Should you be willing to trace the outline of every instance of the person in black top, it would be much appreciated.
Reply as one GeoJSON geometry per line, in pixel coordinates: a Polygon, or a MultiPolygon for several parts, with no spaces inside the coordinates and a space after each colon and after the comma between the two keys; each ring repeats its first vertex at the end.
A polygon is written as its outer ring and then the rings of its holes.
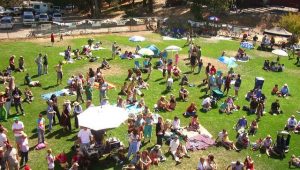
{"type": "Polygon", "coordinates": [[[253,38],[253,45],[256,46],[256,43],[258,39],[257,35],[256,34],[253,38]]]}
{"type": "Polygon", "coordinates": [[[277,114],[281,113],[280,106],[278,98],[276,101],[271,104],[271,114],[277,114]]]}
{"type": "Polygon", "coordinates": [[[235,91],[235,97],[238,97],[238,92],[241,85],[242,81],[240,77],[240,73],[239,75],[238,73],[237,78],[234,85],[235,91]]]}
{"type": "Polygon", "coordinates": [[[20,109],[22,114],[25,115],[24,108],[23,110],[21,99],[22,92],[17,88],[19,87],[14,87],[16,88],[12,91],[13,101],[14,99],[14,104],[17,114],[19,114],[19,109],[20,109]]]}
{"type": "Polygon", "coordinates": [[[163,145],[163,139],[165,131],[164,129],[164,125],[162,117],[159,117],[158,119],[158,123],[156,125],[156,129],[157,143],[155,143],[161,146],[163,145]]]}
{"type": "MultiPolygon", "coordinates": [[[[53,110],[55,111],[59,124],[61,122],[61,118],[60,113],[58,108],[58,104],[57,97],[55,94],[52,94],[50,98],[51,101],[52,99],[53,103],[53,110]]],[[[55,117],[54,115],[53,118],[53,125],[56,124],[55,117]]]]}
{"type": "Polygon", "coordinates": [[[197,74],[199,74],[201,71],[203,64],[203,62],[201,58],[198,62],[198,70],[197,74]]]}
{"type": "Polygon", "coordinates": [[[43,74],[48,74],[48,57],[46,53],[43,58],[43,74]]]}
{"type": "Polygon", "coordinates": [[[296,63],[293,64],[297,65],[300,64],[300,51],[296,59],[296,63]]]}

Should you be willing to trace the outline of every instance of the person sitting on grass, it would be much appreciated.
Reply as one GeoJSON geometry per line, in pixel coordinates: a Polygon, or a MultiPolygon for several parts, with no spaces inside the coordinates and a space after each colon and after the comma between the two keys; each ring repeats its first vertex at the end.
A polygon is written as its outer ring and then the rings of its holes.
{"type": "Polygon", "coordinates": [[[173,76],[177,79],[178,79],[182,76],[180,76],[181,71],[176,64],[175,66],[174,64],[173,71],[173,76]]]}
{"type": "Polygon", "coordinates": [[[238,108],[237,107],[234,103],[233,97],[229,95],[227,99],[226,100],[228,106],[230,110],[230,111],[234,111],[238,108]]]}
{"type": "Polygon", "coordinates": [[[180,141],[178,136],[176,134],[173,139],[170,141],[169,150],[169,151],[175,160],[177,165],[181,163],[180,158],[182,158],[184,156],[188,158],[190,158],[184,145],[182,145],[180,141]]]}
{"type": "Polygon", "coordinates": [[[275,115],[283,112],[280,110],[280,106],[279,101],[277,98],[276,101],[271,104],[271,109],[270,113],[274,115],[275,115]]]}
{"type": "Polygon", "coordinates": [[[202,109],[207,112],[208,111],[211,109],[212,101],[213,97],[212,96],[208,96],[210,97],[205,98],[202,103],[202,109]]]}
{"type": "Polygon", "coordinates": [[[137,84],[138,82],[138,87],[141,89],[147,89],[148,91],[149,85],[147,82],[145,82],[141,77],[139,78],[137,84]]]}
{"type": "Polygon", "coordinates": [[[152,164],[157,165],[161,162],[164,162],[166,159],[162,152],[161,147],[160,145],[155,145],[150,151],[150,156],[152,163],[152,164]]]}
{"type": "Polygon", "coordinates": [[[236,131],[238,131],[243,130],[248,128],[247,120],[244,115],[243,117],[239,119],[235,126],[236,131]]]}
{"type": "Polygon", "coordinates": [[[289,163],[289,168],[292,168],[290,167],[295,166],[296,168],[300,168],[300,158],[295,156],[296,155],[292,155],[290,160],[289,163]]]}
{"type": "Polygon", "coordinates": [[[165,96],[161,96],[159,100],[157,102],[157,108],[160,110],[167,111],[171,111],[169,108],[169,102],[167,101],[165,96]]]}
{"type": "Polygon", "coordinates": [[[270,135],[266,135],[268,136],[264,139],[263,139],[261,148],[259,149],[265,150],[268,157],[269,155],[270,157],[270,152],[272,149],[272,140],[270,135]]]}
{"type": "Polygon", "coordinates": [[[221,105],[219,109],[220,114],[221,113],[225,113],[230,114],[231,112],[230,113],[230,108],[229,108],[227,103],[226,100],[221,104],[221,105]]]}
{"type": "Polygon", "coordinates": [[[247,170],[254,170],[254,162],[250,156],[247,156],[245,160],[244,161],[244,166],[246,169],[247,170]]]}
{"type": "Polygon", "coordinates": [[[181,100],[186,102],[187,100],[188,102],[188,97],[189,93],[187,89],[183,86],[182,85],[179,91],[179,99],[181,99],[181,100]]]}
{"type": "Polygon", "coordinates": [[[285,85],[283,86],[278,94],[279,97],[285,97],[290,96],[290,92],[287,84],[283,84],[285,85]]]}
{"type": "Polygon", "coordinates": [[[31,76],[30,78],[29,73],[27,73],[24,79],[24,84],[30,86],[30,87],[34,87],[41,86],[40,82],[38,81],[31,81],[31,76]]]}
{"type": "Polygon", "coordinates": [[[144,151],[143,151],[139,160],[139,166],[141,170],[149,170],[152,162],[150,156],[149,158],[149,154],[147,150],[146,150],[144,151]]]}
{"type": "Polygon", "coordinates": [[[239,151],[239,149],[235,146],[234,142],[229,139],[228,133],[226,133],[223,135],[222,142],[225,148],[228,148],[228,150],[232,150],[233,149],[237,151],[239,151]]]}
{"type": "Polygon", "coordinates": [[[247,133],[242,133],[238,136],[237,143],[244,148],[247,148],[249,146],[250,142],[249,137],[247,133]]]}
{"type": "Polygon", "coordinates": [[[22,101],[30,103],[34,100],[32,99],[34,99],[32,91],[28,88],[25,88],[24,95],[25,95],[25,99],[22,101]]]}
{"type": "Polygon", "coordinates": [[[193,115],[189,124],[189,128],[188,126],[187,130],[190,131],[200,132],[200,124],[198,120],[198,116],[196,115],[194,115],[194,117],[193,115]]]}
{"type": "Polygon", "coordinates": [[[249,135],[253,135],[253,137],[256,133],[258,129],[258,122],[255,120],[254,119],[251,123],[250,127],[248,133],[249,131],[249,135]]]}
{"type": "Polygon", "coordinates": [[[56,160],[58,161],[62,169],[63,169],[67,170],[69,165],[68,163],[67,156],[64,150],[63,152],[56,156],[55,159],[56,160]]]}
{"type": "Polygon", "coordinates": [[[287,121],[287,123],[285,127],[286,130],[290,131],[294,131],[295,130],[297,125],[297,121],[294,115],[292,115],[287,121]]]}
{"type": "Polygon", "coordinates": [[[108,61],[104,58],[101,64],[101,67],[100,68],[105,70],[106,69],[110,69],[111,67],[109,65],[108,61]]]}
{"type": "Polygon", "coordinates": [[[181,80],[180,83],[180,85],[183,85],[181,86],[185,85],[189,85],[189,81],[187,75],[184,75],[181,80]]]}
{"type": "Polygon", "coordinates": [[[269,60],[265,60],[263,67],[263,69],[267,71],[270,70],[270,64],[269,60]]]}
{"type": "Polygon", "coordinates": [[[278,85],[276,83],[271,92],[272,95],[278,95],[279,91],[278,85]]]}
{"type": "Polygon", "coordinates": [[[187,108],[185,113],[182,115],[187,116],[195,116],[197,111],[197,108],[194,102],[192,102],[188,108],[187,108]]]}
{"type": "Polygon", "coordinates": [[[170,96],[169,105],[169,109],[174,111],[176,107],[177,103],[174,95],[171,94],[170,96]]]}

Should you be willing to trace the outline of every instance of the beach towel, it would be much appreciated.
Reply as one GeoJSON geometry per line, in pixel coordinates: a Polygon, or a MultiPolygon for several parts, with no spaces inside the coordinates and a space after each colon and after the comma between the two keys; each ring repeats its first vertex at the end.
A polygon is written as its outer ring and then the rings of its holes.
{"type": "MultiPolygon", "coordinates": [[[[109,91],[111,89],[113,89],[117,87],[113,84],[107,82],[109,91]]],[[[94,83],[94,88],[99,89],[99,83],[97,82],[94,83]]]]}
{"type": "Polygon", "coordinates": [[[76,95],[76,94],[75,92],[71,93],[69,89],[64,89],[57,91],[48,93],[46,94],[41,95],[41,97],[45,100],[49,100],[54,93],[57,97],[60,96],[67,96],[76,95]]]}
{"type": "Polygon", "coordinates": [[[191,138],[188,138],[188,140],[186,144],[186,149],[189,150],[195,151],[198,150],[204,150],[211,146],[213,146],[215,143],[216,142],[212,139],[204,135],[199,134],[191,138]]]}

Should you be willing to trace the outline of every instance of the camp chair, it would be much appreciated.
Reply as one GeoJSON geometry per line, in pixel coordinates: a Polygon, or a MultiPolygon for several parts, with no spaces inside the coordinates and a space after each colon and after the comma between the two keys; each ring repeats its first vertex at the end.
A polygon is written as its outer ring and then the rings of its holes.
{"type": "Polygon", "coordinates": [[[134,67],[135,69],[139,69],[140,67],[139,61],[137,60],[135,60],[134,63],[134,67]]]}

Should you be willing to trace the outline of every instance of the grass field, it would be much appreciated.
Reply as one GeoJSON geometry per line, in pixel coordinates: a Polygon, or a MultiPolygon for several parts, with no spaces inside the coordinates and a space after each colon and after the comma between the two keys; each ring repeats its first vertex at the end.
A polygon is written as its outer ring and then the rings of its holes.
{"type": "MultiPolygon", "coordinates": [[[[111,55],[111,43],[116,40],[122,49],[134,49],[137,44],[128,41],[129,34],[110,34],[68,39],[57,43],[51,48],[49,40],[11,41],[0,41],[1,61],[0,69],[2,70],[8,66],[9,55],[24,56],[27,71],[18,73],[13,73],[16,79],[16,84],[23,91],[26,86],[23,85],[23,78],[27,72],[32,76],[37,74],[37,67],[34,62],[34,59],[38,53],[48,54],[49,58],[49,74],[32,79],[41,81],[42,87],[36,87],[32,88],[36,100],[32,104],[23,103],[27,115],[19,118],[24,122],[25,130],[29,137],[30,146],[33,147],[37,142],[36,125],[36,121],[38,114],[46,109],[46,102],[39,96],[48,92],[59,90],[65,87],[67,79],[73,74],[82,73],[85,75],[89,67],[95,68],[100,65],[101,59],[96,63],[90,63],[86,60],[77,61],[73,64],[67,64],[63,66],[64,72],[64,79],[62,85],[56,86],[56,75],[54,67],[63,57],[59,56],[58,53],[64,51],[69,44],[73,49],[79,48],[87,43],[87,39],[91,37],[102,42],[106,50],[98,51],[93,51],[93,55],[109,58],[111,55]]],[[[239,100],[235,103],[241,106],[250,104],[242,97],[254,86],[255,77],[264,77],[265,79],[263,90],[267,97],[266,109],[269,110],[271,104],[277,97],[270,94],[272,88],[276,83],[281,87],[284,83],[288,84],[293,96],[286,98],[279,98],[282,109],[285,113],[274,117],[267,113],[259,123],[259,128],[258,132],[254,137],[250,137],[250,141],[254,142],[260,137],[264,138],[267,134],[271,134],[274,141],[277,130],[282,130],[289,116],[295,114],[297,119],[300,119],[296,112],[299,109],[300,97],[299,85],[300,81],[300,68],[294,65],[295,60],[288,60],[288,58],[281,58],[281,63],[285,64],[286,70],[280,73],[270,72],[265,72],[261,68],[265,59],[276,60],[276,57],[269,52],[263,52],[255,50],[247,50],[247,52],[252,58],[248,63],[239,63],[239,66],[234,71],[242,75],[242,84],[240,89],[239,100]]],[[[225,169],[230,162],[238,159],[243,161],[247,155],[251,155],[255,162],[255,168],[259,170],[281,170],[288,169],[288,161],[291,154],[300,155],[300,149],[299,144],[300,136],[296,134],[292,134],[289,152],[284,160],[269,158],[264,154],[260,155],[258,151],[254,152],[249,149],[243,150],[239,153],[232,151],[228,151],[222,147],[212,147],[204,151],[199,151],[191,153],[191,159],[183,159],[181,165],[175,166],[175,162],[170,155],[167,155],[167,161],[151,169],[195,169],[197,165],[199,157],[203,156],[206,157],[209,153],[213,153],[219,169],[225,169]]],[[[232,127],[241,116],[246,115],[248,122],[251,122],[257,116],[248,114],[241,110],[231,115],[219,114],[218,109],[214,109],[206,113],[198,112],[200,122],[213,136],[217,136],[218,132],[224,128],[229,131],[230,139],[234,140],[236,134],[232,127]]],[[[195,43],[201,45],[205,64],[209,61],[225,71],[226,68],[216,60],[222,51],[226,51],[230,54],[237,50],[239,46],[239,42],[235,41],[226,41],[212,40],[199,38],[195,40],[195,43]]],[[[197,87],[205,76],[203,69],[200,74],[188,74],[191,84],[196,84],[196,87],[187,87],[191,94],[188,102],[178,102],[175,112],[158,113],[166,119],[172,119],[176,115],[180,117],[182,126],[188,125],[189,119],[181,115],[192,101],[196,102],[199,109],[205,93],[201,92],[201,88],[197,87]]],[[[133,60],[123,60],[117,59],[109,62],[113,69],[104,72],[107,81],[116,85],[116,90],[109,90],[108,95],[111,103],[115,103],[119,91],[127,74],[127,69],[134,66],[133,60]]],[[[48,148],[52,148],[55,155],[64,150],[70,157],[72,156],[71,147],[75,141],[78,129],[70,133],[63,133],[61,127],[56,125],[51,133],[46,134],[46,141],[49,143],[48,148]]],[[[149,81],[150,86],[150,90],[144,90],[146,105],[152,107],[156,102],[165,89],[165,80],[161,79],[162,75],[161,71],[154,70],[149,81]]],[[[150,44],[154,44],[162,49],[170,45],[184,46],[185,40],[175,41],[163,41],[159,35],[150,33],[142,33],[147,39],[145,42],[139,43],[142,47],[150,44]]],[[[47,169],[47,164],[45,159],[46,153],[46,149],[38,151],[32,150],[29,155],[29,163],[33,170],[42,170],[47,169]]],[[[124,125],[114,130],[109,131],[108,133],[119,138],[126,144],[127,125],[124,125]]],[[[98,163],[94,163],[90,169],[96,170],[101,169],[120,169],[120,167],[115,167],[114,164],[102,160],[98,163]]],[[[188,47],[185,47],[180,53],[180,62],[179,66],[183,73],[190,70],[183,59],[187,54],[188,47]]],[[[14,140],[11,130],[14,115],[10,115],[7,122],[1,122],[4,126],[10,130],[8,134],[10,141],[14,140]]],[[[178,82],[174,82],[173,91],[167,94],[168,95],[172,93],[177,96],[179,88],[178,82]]],[[[60,109],[62,109],[62,102],[67,98],[75,101],[75,97],[59,97],[60,109]]],[[[98,91],[94,89],[94,104],[99,104],[98,91]]],[[[151,142],[141,149],[142,150],[153,146],[156,139],[155,134],[151,142]]],[[[167,146],[163,146],[163,150],[167,152],[167,146]]],[[[1,92],[5,87],[0,84],[1,92]]],[[[228,94],[234,94],[232,88],[228,94]]],[[[11,112],[16,113],[13,107],[11,112]]],[[[75,122],[72,118],[72,124],[75,122]]]]}

